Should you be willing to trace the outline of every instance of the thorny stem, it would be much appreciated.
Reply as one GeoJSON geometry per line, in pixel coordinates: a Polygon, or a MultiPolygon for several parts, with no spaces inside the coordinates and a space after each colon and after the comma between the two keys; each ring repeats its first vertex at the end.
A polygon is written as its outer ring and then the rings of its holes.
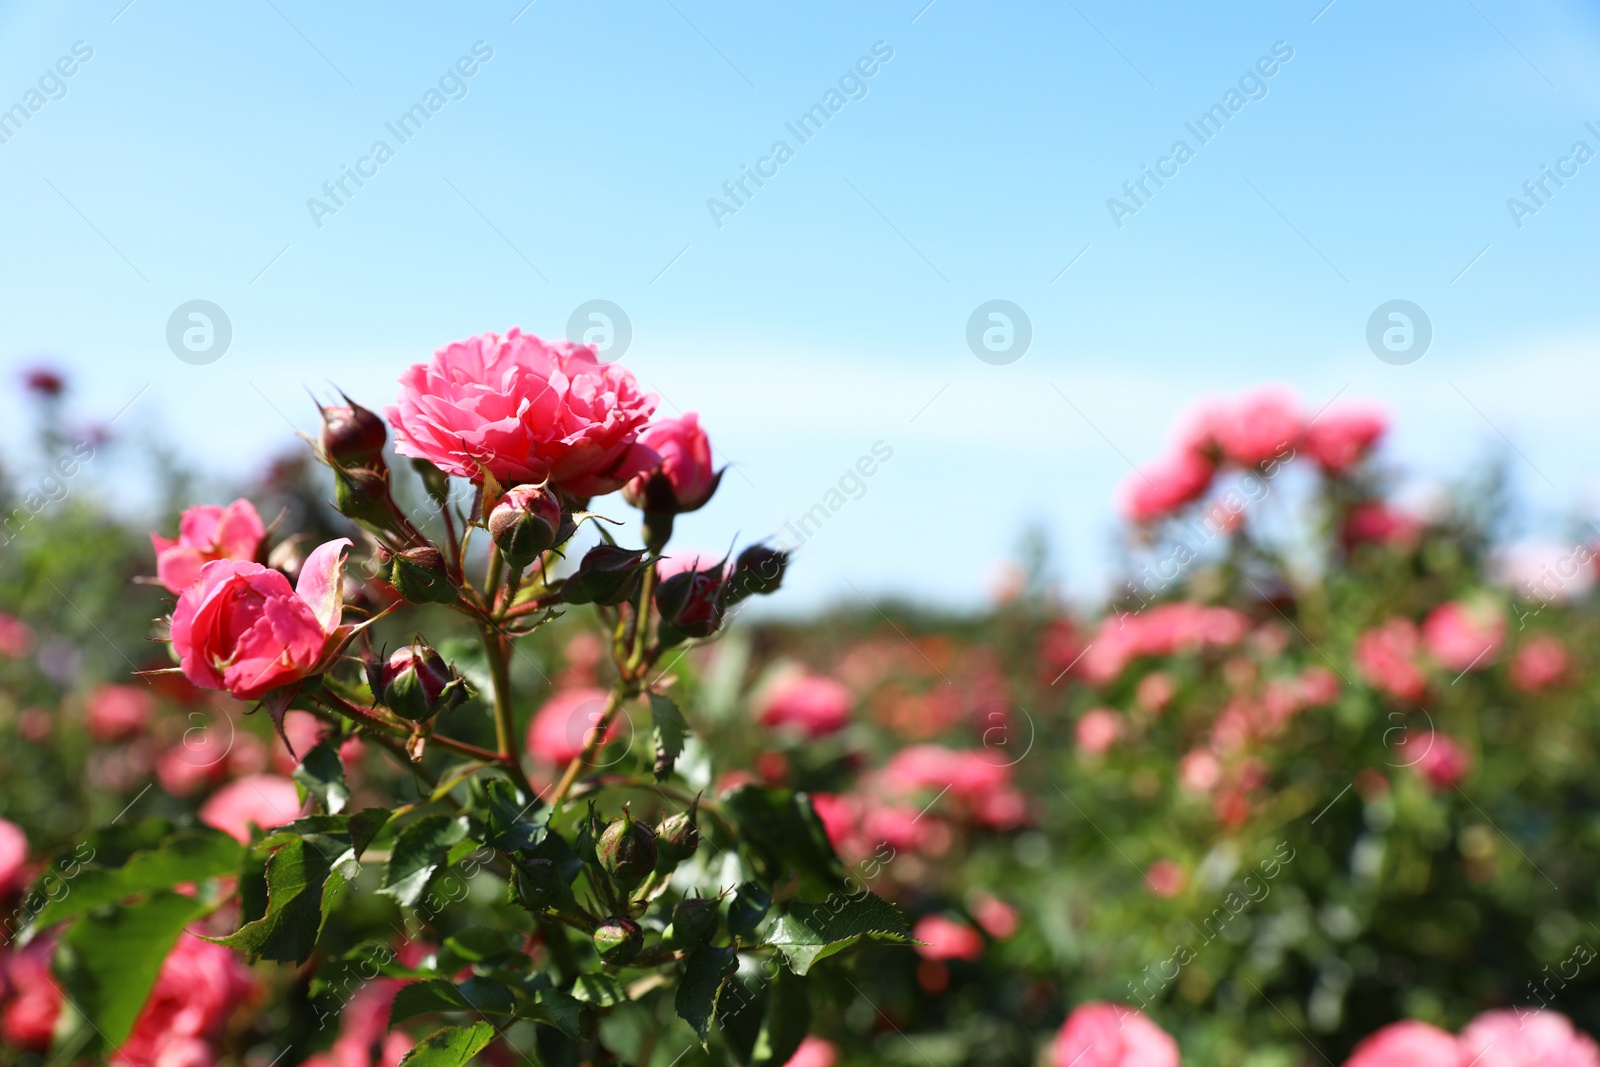
{"type": "MultiPolygon", "coordinates": [[[[347,701],[325,688],[316,698],[334,710],[378,735],[393,738],[411,736],[404,728],[381,719],[368,710],[347,701]]],[[[440,735],[434,734],[429,739],[430,744],[476,759],[494,763],[498,765],[504,762],[499,754],[477,746],[440,735]]]]}

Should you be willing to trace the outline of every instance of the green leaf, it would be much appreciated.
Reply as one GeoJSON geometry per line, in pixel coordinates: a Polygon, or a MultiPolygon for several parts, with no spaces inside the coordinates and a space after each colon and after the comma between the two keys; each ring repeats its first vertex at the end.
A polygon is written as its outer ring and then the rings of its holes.
{"type": "Polygon", "coordinates": [[[908,944],[912,941],[906,920],[896,908],[870,892],[848,895],[837,895],[822,903],[795,902],[773,927],[767,942],[782,953],[797,975],[805,975],[815,963],[864,941],[875,941],[908,944]]]}
{"type": "Polygon", "coordinates": [[[121,1045],[130,1033],[165,960],[188,924],[211,910],[211,903],[170,892],[157,892],[136,907],[109,908],[83,916],[62,935],[57,970],[72,1001],[106,1043],[105,1053],[121,1045]]]}
{"type": "Polygon", "coordinates": [[[521,1017],[554,1027],[571,1038],[580,1037],[580,1015],[583,1005],[576,997],[562,990],[547,989],[538,991],[533,1004],[519,1004],[516,1014],[521,1017]]]}
{"type": "Polygon", "coordinates": [[[350,794],[346,783],[343,765],[335,748],[326,740],[311,749],[293,772],[293,779],[306,793],[314,797],[325,812],[335,815],[340,814],[348,803],[350,794]]]}
{"type": "Polygon", "coordinates": [[[534,848],[543,836],[544,827],[528,817],[543,806],[536,798],[529,800],[510,782],[502,778],[492,778],[485,785],[481,804],[485,829],[485,843],[491,847],[508,851],[534,848]]]}
{"type": "Polygon", "coordinates": [[[740,884],[729,902],[727,914],[727,925],[730,935],[737,937],[745,937],[754,932],[765,917],[771,905],[771,893],[759,885],[749,882],[740,884]]]}
{"type": "Polygon", "coordinates": [[[691,954],[684,965],[675,999],[676,1012],[693,1027],[704,1047],[718,999],[726,982],[737,968],[737,952],[731,947],[717,947],[705,946],[691,954]]]}
{"type": "Polygon", "coordinates": [[[494,1026],[482,1021],[466,1027],[445,1027],[426,1037],[401,1060],[400,1067],[462,1067],[494,1040],[496,1033],[494,1026]]]}
{"type": "Polygon", "coordinates": [[[431,979],[410,983],[400,988],[392,1002],[389,1019],[390,1028],[417,1016],[436,1012],[463,1011],[484,1014],[510,1015],[513,1011],[514,999],[510,990],[502,984],[491,979],[475,976],[457,985],[443,979],[431,979]]]}
{"type": "Polygon", "coordinates": [[[844,886],[843,867],[833,851],[822,825],[804,794],[744,785],[723,797],[722,808],[737,824],[747,844],[758,875],[769,885],[782,881],[790,872],[799,875],[803,894],[819,900],[844,886]]]}
{"type": "Polygon", "coordinates": [[[685,736],[689,731],[689,727],[677,705],[668,697],[650,692],[649,697],[652,722],[652,733],[655,752],[654,776],[657,781],[665,781],[672,773],[677,759],[682,752],[685,736]]]}
{"type": "MultiPolygon", "coordinates": [[[[237,874],[243,848],[232,836],[206,827],[179,830],[150,849],[133,852],[119,858],[125,861],[118,867],[80,866],[69,881],[69,891],[46,903],[33,918],[30,929],[41,929],[77,916],[95,908],[131,897],[224,875],[237,874]]],[[[56,878],[64,877],[65,868],[56,878]]]]}
{"type": "Polygon", "coordinates": [[[453,847],[465,841],[468,829],[465,820],[442,813],[426,815],[411,822],[397,833],[383,873],[382,884],[378,891],[404,906],[414,907],[423,896],[434,874],[447,864],[449,855],[453,847]]]}
{"type": "Polygon", "coordinates": [[[332,849],[324,843],[337,839],[312,837],[292,837],[277,847],[266,862],[267,905],[264,915],[217,942],[242,950],[252,957],[303,964],[312,954],[327,914],[348,878],[350,850],[331,856],[332,849]]]}
{"type": "Polygon", "coordinates": [[[608,975],[600,974],[587,974],[578,976],[571,991],[575,999],[581,1002],[593,1004],[598,1007],[609,1007],[629,1000],[626,992],[618,980],[608,975]]]}
{"type": "Polygon", "coordinates": [[[442,949],[463,963],[479,963],[510,958],[524,958],[511,935],[504,931],[480,925],[465,927],[445,939],[442,949]]]}

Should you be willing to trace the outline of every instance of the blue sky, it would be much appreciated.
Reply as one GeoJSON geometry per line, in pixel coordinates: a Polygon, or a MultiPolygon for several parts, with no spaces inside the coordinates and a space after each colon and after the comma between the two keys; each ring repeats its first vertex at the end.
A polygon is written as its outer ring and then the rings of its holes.
{"type": "Polygon", "coordinates": [[[711,548],[776,531],[815,503],[879,440],[894,456],[807,547],[794,574],[791,607],[898,589],[950,604],[972,603],[1029,522],[1047,530],[1074,590],[1103,581],[1114,533],[1111,493],[1129,467],[1159,454],[1173,420],[1193,399],[1272,380],[1293,385],[1313,410],[1335,395],[1379,399],[1397,416],[1390,457],[1421,480],[1447,477],[1510,441],[1520,483],[1548,521],[1595,504],[1597,287],[1600,157],[1584,165],[1518,226],[1506,203],[1584,141],[1600,152],[1600,10],[1589,4],[1480,1],[1182,4],[901,2],[731,5],[685,0],[387,5],[248,0],[227,4],[0,3],[0,108],[21,102],[79,41],[94,51],[0,147],[5,250],[0,266],[0,367],[51,357],[75,372],[85,406],[108,417],[137,396],[116,429],[161,435],[221,474],[249,471],[315,421],[304,387],[336,383],[374,407],[390,401],[399,369],[456,336],[514,325],[559,336],[580,304],[602,298],[624,309],[634,334],[624,360],[672,409],[700,410],[721,453],[738,464],[715,503],[680,527],[683,539],[711,548]],[[1435,332],[1427,355],[1403,367],[1378,361],[1364,340],[1372,310],[1395,298],[1420,305],[1435,332]],[[168,316],[195,298],[223,308],[234,336],[222,358],[201,367],[178,360],[165,342],[168,316]],[[1021,307],[1033,333],[1025,355],[1001,366],[979,360],[965,340],[973,309],[997,298],[1021,307]],[[1293,53],[1206,144],[1185,130],[1278,46],[1293,53]],[[1119,227],[1106,203],[1181,140],[1194,155],[1119,227]],[[315,219],[307,203],[384,139],[393,154],[334,212],[315,219]],[[706,204],[780,142],[793,153],[731,216],[706,204]],[[802,144],[786,127],[865,67],[820,132],[802,144]],[[440,109],[403,145],[385,128],[444,79],[440,109]]]}

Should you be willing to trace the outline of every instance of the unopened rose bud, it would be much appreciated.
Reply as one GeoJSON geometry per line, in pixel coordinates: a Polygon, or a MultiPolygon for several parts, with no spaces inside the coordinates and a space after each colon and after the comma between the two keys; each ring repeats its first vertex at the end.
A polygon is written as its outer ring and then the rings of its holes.
{"type": "Polygon", "coordinates": [[[576,572],[568,578],[562,588],[562,600],[571,604],[592,603],[609,606],[619,604],[633,597],[638,589],[645,564],[643,560],[644,552],[602,543],[590,549],[585,555],[576,572]]]}
{"type": "Polygon", "coordinates": [[[663,821],[656,831],[657,857],[656,868],[664,873],[669,872],[679,864],[693,856],[700,845],[700,833],[696,821],[698,797],[687,811],[671,816],[663,821]]]}
{"type": "Polygon", "coordinates": [[[443,557],[439,550],[430,546],[421,546],[406,549],[394,555],[389,562],[388,583],[407,600],[418,603],[446,603],[454,601],[458,595],[443,557]]]}
{"type": "Polygon", "coordinates": [[[369,681],[375,698],[401,718],[422,723],[441,712],[457,707],[467,696],[466,681],[450,667],[435,650],[421,642],[396,650],[384,664],[368,664],[369,681]]]}
{"type": "Polygon", "coordinates": [[[335,467],[335,505],[338,511],[347,517],[381,529],[388,529],[393,525],[395,510],[390,494],[387,466],[379,460],[377,466],[335,467]]]}
{"type": "Polygon", "coordinates": [[[519,571],[531,564],[556,543],[562,528],[562,509],[554,493],[538,486],[522,485],[509,490],[491,511],[487,524],[492,537],[510,566],[519,571]]]}
{"type": "Polygon", "coordinates": [[[511,899],[536,914],[541,914],[560,899],[565,885],[554,863],[546,859],[519,860],[514,861],[510,891],[511,899]]]}
{"type": "Polygon", "coordinates": [[[654,832],[650,827],[633,819],[629,810],[625,805],[622,819],[607,826],[600,836],[597,845],[597,855],[600,863],[618,885],[626,891],[630,891],[644,881],[655,867],[658,850],[654,832]]]}
{"type": "Polygon", "coordinates": [[[669,933],[671,942],[674,947],[686,949],[694,947],[707,941],[715,931],[718,921],[719,900],[697,897],[686,897],[678,903],[674,909],[669,933]]]}
{"type": "Polygon", "coordinates": [[[772,593],[780,587],[789,559],[788,552],[758,544],[747,547],[736,559],[728,585],[728,602],[730,606],[752,595],[763,595],[772,593]]]}
{"type": "Polygon", "coordinates": [[[643,933],[638,923],[628,917],[612,916],[603,921],[593,934],[593,941],[602,961],[611,966],[624,966],[637,957],[643,945],[643,933]]]}
{"type": "Polygon", "coordinates": [[[726,612],[727,601],[721,564],[706,570],[693,570],[668,577],[657,589],[654,599],[661,616],[660,639],[663,646],[669,646],[690,638],[707,638],[721,626],[726,612]]]}
{"type": "Polygon", "coordinates": [[[322,409],[322,423],[320,441],[323,453],[336,467],[368,467],[380,458],[387,441],[387,426],[378,415],[346,398],[346,405],[331,405],[322,409]]]}

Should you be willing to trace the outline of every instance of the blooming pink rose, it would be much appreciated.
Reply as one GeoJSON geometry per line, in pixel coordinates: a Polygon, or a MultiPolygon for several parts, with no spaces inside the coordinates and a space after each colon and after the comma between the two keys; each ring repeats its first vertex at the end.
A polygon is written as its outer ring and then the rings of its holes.
{"type": "Polygon", "coordinates": [[[1163,898],[1170,898],[1181,892],[1186,884],[1186,876],[1182,867],[1172,860],[1163,858],[1155,861],[1147,868],[1144,875],[1147,885],[1154,894],[1163,898]]]}
{"type": "Polygon", "coordinates": [[[1482,668],[1492,663],[1505,637],[1506,621],[1498,606],[1485,599],[1479,598],[1471,601],[1450,601],[1435,608],[1425,621],[1422,628],[1423,641],[1430,655],[1446,669],[1457,672],[1482,668]]]}
{"type": "Polygon", "coordinates": [[[401,1031],[389,1032],[388,1021],[395,994],[407,983],[396,979],[376,979],[361,986],[350,999],[340,1018],[340,1032],[329,1053],[306,1060],[307,1067],[395,1067],[414,1046],[414,1040],[401,1031]]]}
{"type": "Polygon", "coordinates": [[[1176,694],[1177,686],[1172,676],[1164,671],[1153,671],[1140,680],[1136,689],[1135,698],[1139,706],[1152,713],[1162,711],[1176,694]]]}
{"type": "Polygon", "coordinates": [[[298,681],[316,672],[341,637],[343,552],[352,542],[342,537],[319,546],[303,563],[297,586],[292,589],[282,573],[249,561],[217,560],[203,566],[199,580],[182,593],[172,619],[171,639],[185,676],[198,687],[227,690],[240,699],[257,699],[269,690],[298,681]]]}
{"type": "Polygon", "coordinates": [[[1241,466],[1250,467],[1272,458],[1288,458],[1287,453],[1300,440],[1303,430],[1303,421],[1294,397],[1284,389],[1267,387],[1246,394],[1220,409],[1210,421],[1211,437],[1226,457],[1241,466]]]}
{"type": "Polygon", "coordinates": [[[1083,713],[1076,725],[1076,742],[1079,749],[1091,755],[1102,755],[1114,745],[1121,732],[1121,721],[1116,713],[1104,708],[1095,708],[1083,713]]]}
{"type": "Polygon", "coordinates": [[[14,890],[20,888],[25,879],[29,848],[25,832],[14,823],[0,818],[0,897],[4,897],[14,890]]]}
{"type": "Polygon", "coordinates": [[[1381,412],[1374,410],[1349,409],[1323,412],[1306,428],[1301,446],[1327,473],[1343,474],[1361,460],[1384,434],[1388,427],[1387,419],[1381,412]]]}
{"type": "Polygon", "coordinates": [[[897,851],[914,852],[934,856],[942,854],[950,844],[949,826],[941,819],[927,814],[924,808],[918,806],[872,802],[865,806],[861,820],[860,835],[864,852],[875,851],[880,844],[887,844],[897,851]]]}
{"type": "Polygon", "coordinates": [[[857,803],[851,798],[834,794],[812,793],[809,798],[829,840],[836,848],[840,848],[855,834],[858,816],[857,803]]]}
{"type": "Polygon", "coordinates": [[[1415,701],[1422,696],[1426,686],[1426,681],[1417,662],[1420,643],[1417,627],[1408,618],[1395,617],[1359,636],[1354,647],[1354,658],[1357,666],[1369,684],[1402,700],[1415,701]]]}
{"type": "Polygon", "coordinates": [[[1556,687],[1566,680],[1571,666],[1571,658],[1560,640],[1551,634],[1542,634],[1532,638],[1515,653],[1509,665],[1510,681],[1519,691],[1530,693],[1543,691],[1556,687]]]}
{"type": "Polygon", "coordinates": [[[1295,683],[1301,703],[1306,707],[1319,707],[1331,705],[1338,699],[1341,687],[1337,676],[1327,668],[1313,665],[1306,668],[1300,674],[1295,683]]]}
{"type": "Polygon", "coordinates": [[[833,1067],[837,1060],[837,1049],[831,1042],[815,1036],[809,1035],[804,1038],[794,1054],[783,1067],[833,1067]]]}
{"type": "Polygon", "coordinates": [[[234,950],[207,941],[192,931],[181,936],[164,963],[131,1033],[109,1060],[119,1067],[208,1067],[220,1057],[219,1039],[230,1014],[258,989],[251,972],[234,950]]]}
{"type": "Polygon", "coordinates": [[[1220,783],[1222,774],[1221,763],[1213,753],[1203,749],[1196,749],[1186,754],[1180,761],[1178,769],[1179,782],[1186,790],[1196,793],[1208,793],[1220,783]]]}
{"type": "Polygon", "coordinates": [[[971,961],[979,959],[984,954],[985,944],[982,935],[971,926],[950,919],[940,914],[930,914],[920,919],[915,925],[912,935],[914,939],[924,943],[915,947],[917,953],[927,959],[938,960],[960,960],[971,961]]]}
{"type": "Polygon", "coordinates": [[[1140,1012],[1130,1007],[1102,1002],[1091,1002],[1079,1006],[1067,1018],[1053,1043],[1051,1060],[1053,1067],[1180,1067],[1179,1050],[1174,1039],[1140,1012]]]}
{"type": "Polygon", "coordinates": [[[637,441],[658,400],[640,391],[631,373],[620,366],[600,364],[592,347],[564,341],[549,343],[513,327],[506,335],[482,334],[440,347],[429,363],[413,365],[402,374],[399,402],[384,413],[394,428],[397,453],[427,460],[448,473],[477,482],[486,468],[501,485],[549,482],[580,498],[611,492],[660,461],[655,452],[637,441]]]}
{"type": "Polygon", "coordinates": [[[993,938],[1002,940],[1009,938],[1015,934],[1019,926],[1019,919],[1015,908],[998,898],[984,892],[976,892],[971,899],[971,909],[973,916],[980,926],[993,938]]]}
{"type": "Polygon", "coordinates": [[[1347,513],[1341,527],[1341,540],[1347,549],[1363,543],[1374,543],[1399,546],[1411,545],[1422,532],[1423,522],[1378,500],[1353,505],[1347,513]]]}
{"type": "Polygon", "coordinates": [[[202,505],[185,510],[180,519],[178,539],[170,540],[152,532],[151,538],[157,559],[158,578],[169,591],[179,595],[197,580],[204,565],[218,559],[254,560],[265,537],[265,528],[255,508],[248,500],[238,499],[225,507],[202,505]]]}
{"type": "Polygon", "coordinates": [[[639,436],[639,442],[656,452],[661,458],[658,469],[634,477],[623,490],[625,499],[632,505],[646,511],[691,512],[703,506],[715,492],[721,476],[715,469],[709,439],[699,424],[697,414],[691,411],[680,418],[663,419],[648,425],[639,436]]]}
{"type": "Polygon", "coordinates": [[[192,749],[181,741],[167,748],[157,760],[156,774],[163,790],[175,797],[189,796],[204,786],[217,784],[226,779],[230,769],[227,760],[203,749],[192,749]]]}
{"type": "Polygon", "coordinates": [[[1416,758],[1415,768],[1432,788],[1442,791],[1453,787],[1463,780],[1471,770],[1472,762],[1470,754],[1459,744],[1446,735],[1436,732],[1426,736],[1420,736],[1412,743],[1425,746],[1425,751],[1416,758]]]}
{"type": "Polygon", "coordinates": [[[849,724],[854,704],[854,697],[847,688],[833,679],[815,675],[803,674],[784,677],[777,680],[758,702],[757,715],[762,724],[774,727],[796,726],[809,737],[817,738],[838,732],[849,724]]]}
{"type": "Polygon", "coordinates": [[[11,995],[0,1017],[0,1036],[6,1043],[38,1053],[48,1049],[65,998],[51,971],[50,962],[56,947],[52,936],[35,938],[23,949],[0,960],[4,981],[1,985],[9,987],[11,995]]]}
{"type": "Polygon", "coordinates": [[[234,780],[209,797],[199,810],[199,821],[229,834],[242,843],[249,843],[251,824],[263,829],[271,829],[293,821],[301,811],[302,803],[295,783],[290,779],[268,774],[258,774],[234,780]]]}
{"type": "Polygon", "coordinates": [[[954,750],[935,744],[922,744],[907,747],[896,752],[880,771],[878,781],[888,793],[905,794],[921,790],[948,791],[954,796],[968,802],[979,800],[1008,786],[1011,776],[1011,769],[996,757],[986,755],[988,750],[954,750]]]}
{"type": "Polygon", "coordinates": [[[96,688],[90,696],[88,719],[90,734],[98,741],[113,741],[138,733],[147,727],[155,712],[155,700],[148,688],[129,685],[105,684],[96,688]]]}
{"type": "Polygon", "coordinates": [[[1600,1067],[1600,1050],[1593,1039],[1575,1029],[1569,1019],[1560,1013],[1541,1009],[1513,1009],[1486,1011],[1469,1022],[1460,1035],[1462,1062],[1477,1067],[1600,1067]]]}
{"type": "Polygon", "coordinates": [[[1427,1023],[1409,1020],[1388,1025],[1370,1035],[1358,1044],[1342,1067],[1465,1067],[1466,1061],[1456,1037],[1427,1023]]]}
{"type": "MultiPolygon", "coordinates": [[[[561,690],[552,695],[534,716],[527,733],[527,749],[536,761],[564,765],[582,753],[591,734],[596,730],[608,699],[608,692],[597,688],[583,687],[561,690]]],[[[604,741],[608,743],[616,737],[622,716],[613,717],[604,741]]]]}
{"type": "Polygon", "coordinates": [[[0,612],[0,655],[15,659],[25,655],[33,648],[34,636],[31,627],[16,617],[0,612]]]}
{"type": "Polygon", "coordinates": [[[1119,510],[1125,519],[1135,522],[1147,522],[1166,516],[1204,495],[1214,477],[1214,468],[1207,459],[1191,451],[1183,451],[1171,457],[1136,471],[1125,478],[1119,491],[1119,510]]]}

